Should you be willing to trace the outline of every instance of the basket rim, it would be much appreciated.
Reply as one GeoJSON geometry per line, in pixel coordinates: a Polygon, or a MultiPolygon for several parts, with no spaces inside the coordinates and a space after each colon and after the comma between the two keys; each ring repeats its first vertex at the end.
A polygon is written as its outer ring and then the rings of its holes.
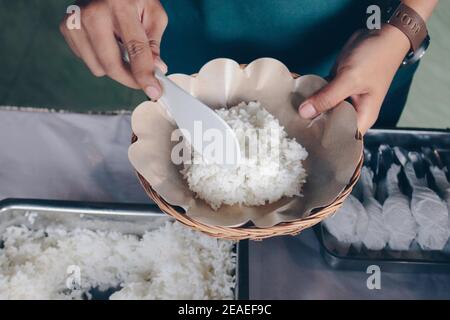
{"type": "MultiPolygon", "coordinates": [[[[341,206],[352,190],[359,178],[363,164],[363,152],[361,152],[361,156],[356,169],[349,183],[333,202],[324,207],[316,208],[315,212],[306,217],[286,222],[282,222],[273,226],[266,228],[259,228],[254,226],[244,227],[240,226],[236,227],[229,227],[208,225],[195,220],[185,214],[178,211],[155,191],[147,180],[138,172],[134,170],[141,185],[146,193],[158,206],[163,212],[173,217],[177,220],[185,225],[193,228],[214,237],[235,240],[241,240],[245,239],[260,240],[274,236],[287,235],[296,235],[305,229],[313,226],[335,213],[341,206]]],[[[132,139],[132,143],[137,142],[137,137],[133,132],[132,139]]]]}

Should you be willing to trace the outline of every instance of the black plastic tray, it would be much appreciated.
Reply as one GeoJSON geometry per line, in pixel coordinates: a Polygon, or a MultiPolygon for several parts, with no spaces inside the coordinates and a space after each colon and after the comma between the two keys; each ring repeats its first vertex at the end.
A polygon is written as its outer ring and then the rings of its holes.
{"type": "MultiPolygon", "coordinates": [[[[383,271],[392,272],[421,272],[428,273],[432,272],[441,273],[450,273],[450,253],[438,251],[423,251],[414,245],[412,250],[402,252],[385,249],[378,251],[370,251],[363,249],[359,251],[352,247],[346,254],[340,253],[343,250],[337,250],[338,244],[336,239],[324,228],[322,224],[318,224],[314,229],[320,243],[320,249],[322,257],[329,266],[335,269],[366,271],[369,265],[378,265],[383,271]]],[[[420,151],[424,148],[429,148],[439,151],[443,164],[450,167],[450,130],[434,130],[430,129],[426,130],[408,129],[375,129],[369,131],[366,135],[364,139],[365,148],[373,152],[382,144],[400,147],[410,151],[420,151]]]]}
{"type": "Polygon", "coordinates": [[[328,265],[334,269],[361,271],[366,272],[368,267],[372,265],[379,266],[382,271],[390,272],[409,273],[450,273],[450,255],[442,252],[430,251],[416,251],[398,252],[385,249],[380,251],[371,251],[363,250],[359,253],[352,247],[347,255],[340,254],[330,246],[331,241],[334,241],[333,238],[323,226],[322,223],[315,227],[315,231],[320,243],[320,251],[323,258],[328,265]]]}

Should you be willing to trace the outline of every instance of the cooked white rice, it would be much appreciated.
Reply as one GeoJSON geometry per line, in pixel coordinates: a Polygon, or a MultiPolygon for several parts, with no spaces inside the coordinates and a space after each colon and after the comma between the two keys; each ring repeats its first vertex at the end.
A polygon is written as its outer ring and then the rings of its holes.
{"type": "Polygon", "coordinates": [[[177,223],[168,223],[158,230],[145,233],[142,238],[113,232],[82,230],[69,231],[61,227],[50,227],[44,230],[31,231],[25,227],[9,227],[1,236],[4,246],[0,251],[0,299],[78,299],[91,297],[89,291],[93,288],[103,291],[112,288],[119,288],[109,299],[233,299],[235,259],[231,241],[218,240],[196,232],[184,227],[177,223]],[[68,289],[66,282],[70,275],[66,272],[69,266],[79,266],[81,278],[81,288],[74,290],[68,289]]]}
{"type": "Polygon", "coordinates": [[[195,192],[198,197],[206,201],[214,209],[218,209],[222,204],[230,205],[239,204],[251,206],[261,205],[274,202],[282,198],[301,195],[301,188],[306,178],[306,173],[302,163],[308,156],[307,151],[294,139],[288,138],[284,128],[275,117],[263,108],[259,102],[242,103],[229,109],[220,109],[216,112],[226,121],[235,132],[240,144],[241,154],[241,162],[236,167],[202,163],[200,155],[194,152],[192,164],[184,164],[183,174],[188,183],[190,189],[195,192]],[[256,154],[251,150],[257,150],[256,154]]]}

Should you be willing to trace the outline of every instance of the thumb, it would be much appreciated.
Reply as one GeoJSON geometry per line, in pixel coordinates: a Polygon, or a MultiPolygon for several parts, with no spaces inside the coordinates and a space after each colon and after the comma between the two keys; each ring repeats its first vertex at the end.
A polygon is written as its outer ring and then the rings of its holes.
{"type": "Polygon", "coordinates": [[[383,100],[376,99],[372,96],[368,95],[363,95],[359,97],[353,102],[357,112],[357,117],[358,127],[360,131],[363,135],[374,125],[379,115],[380,110],[383,100]]]}
{"type": "Polygon", "coordinates": [[[352,92],[355,88],[354,82],[344,72],[334,78],[331,82],[317,92],[302,103],[299,108],[300,117],[307,119],[311,119],[328,110],[333,108],[350,96],[356,92],[352,92]]]}

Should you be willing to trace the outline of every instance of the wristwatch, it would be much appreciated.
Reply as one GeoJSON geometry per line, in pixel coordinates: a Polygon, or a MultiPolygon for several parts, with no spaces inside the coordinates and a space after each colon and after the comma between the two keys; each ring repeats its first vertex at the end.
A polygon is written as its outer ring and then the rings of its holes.
{"type": "Polygon", "coordinates": [[[411,44],[411,50],[410,50],[402,63],[402,66],[413,64],[420,60],[422,58],[430,44],[430,37],[425,22],[421,16],[413,9],[401,2],[396,7],[392,6],[388,9],[388,13],[393,12],[387,20],[386,23],[395,27],[402,31],[408,38],[411,44]]]}

